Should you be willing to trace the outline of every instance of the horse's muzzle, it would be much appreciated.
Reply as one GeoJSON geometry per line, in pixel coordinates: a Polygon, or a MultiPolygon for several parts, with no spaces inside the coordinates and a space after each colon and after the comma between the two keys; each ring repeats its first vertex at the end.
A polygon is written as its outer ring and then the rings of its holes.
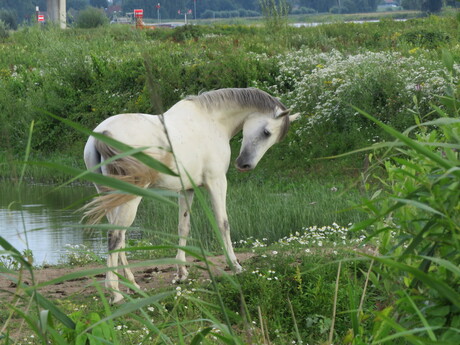
{"type": "Polygon", "coordinates": [[[243,160],[245,159],[240,156],[236,159],[235,165],[237,169],[241,172],[244,172],[252,170],[254,167],[254,166],[246,161],[246,162],[243,160]]]}

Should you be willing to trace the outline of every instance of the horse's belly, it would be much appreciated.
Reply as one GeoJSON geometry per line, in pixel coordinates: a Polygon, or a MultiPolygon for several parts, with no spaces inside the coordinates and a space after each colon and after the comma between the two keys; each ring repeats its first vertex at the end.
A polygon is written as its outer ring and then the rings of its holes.
{"type": "Polygon", "coordinates": [[[192,189],[193,185],[200,186],[203,184],[202,178],[200,176],[192,177],[193,183],[191,182],[189,178],[186,174],[182,174],[182,180],[178,177],[164,174],[160,174],[158,180],[156,180],[152,187],[162,189],[174,191],[178,192],[185,189],[186,190],[192,189]]]}

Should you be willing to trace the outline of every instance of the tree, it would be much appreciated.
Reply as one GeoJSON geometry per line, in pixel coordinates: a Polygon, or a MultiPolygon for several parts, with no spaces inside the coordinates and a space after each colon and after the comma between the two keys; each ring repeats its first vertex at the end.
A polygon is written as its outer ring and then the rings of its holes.
{"type": "Polygon", "coordinates": [[[89,5],[89,1],[87,0],[67,0],[67,10],[71,9],[78,10],[76,11],[81,10],[88,6],[89,5]]]}
{"type": "Polygon", "coordinates": [[[13,14],[16,18],[16,21],[19,23],[25,20],[29,20],[31,18],[35,15],[35,7],[39,5],[40,9],[46,9],[46,0],[20,0],[22,1],[14,0],[1,0],[0,8],[7,10],[11,10],[13,14]]]}
{"type": "Polygon", "coordinates": [[[108,6],[108,0],[90,0],[90,4],[92,7],[99,8],[107,8],[108,6]]]}
{"type": "Polygon", "coordinates": [[[409,10],[420,10],[421,8],[421,1],[423,0],[401,0],[401,5],[404,9],[409,10]]]}
{"type": "Polygon", "coordinates": [[[10,10],[8,10],[0,9],[0,20],[5,26],[8,29],[16,30],[17,28],[17,17],[14,11],[10,10]]]}
{"type": "Polygon", "coordinates": [[[108,23],[108,19],[103,11],[99,9],[92,7],[88,7],[81,11],[78,16],[76,22],[77,27],[82,28],[93,28],[104,25],[108,23]]]}
{"type": "Polygon", "coordinates": [[[440,11],[442,7],[442,0],[424,0],[422,3],[422,11],[428,12],[429,13],[433,13],[440,12],[440,11]]]}

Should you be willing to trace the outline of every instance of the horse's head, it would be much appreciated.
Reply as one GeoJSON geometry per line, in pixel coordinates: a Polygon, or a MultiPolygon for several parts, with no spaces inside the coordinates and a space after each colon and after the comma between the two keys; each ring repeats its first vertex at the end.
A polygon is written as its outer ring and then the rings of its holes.
{"type": "Polygon", "coordinates": [[[283,110],[277,107],[274,115],[263,113],[255,113],[248,117],[243,126],[243,139],[240,153],[236,161],[236,166],[239,171],[248,171],[254,169],[262,157],[271,146],[284,138],[291,122],[299,118],[300,114],[289,115],[290,110],[283,110]]]}

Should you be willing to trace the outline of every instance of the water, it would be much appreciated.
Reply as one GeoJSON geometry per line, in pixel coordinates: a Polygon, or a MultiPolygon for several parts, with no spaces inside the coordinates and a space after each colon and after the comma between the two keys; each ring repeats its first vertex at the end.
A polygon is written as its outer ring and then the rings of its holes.
{"type": "MultiPolygon", "coordinates": [[[[309,23],[305,22],[301,22],[299,23],[295,23],[291,24],[292,26],[297,28],[304,27],[314,27],[326,24],[333,24],[333,22],[313,22],[309,23]]],[[[346,23],[362,24],[365,23],[375,23],[380,22],[380,19],[376,19],[374,20],[368,19],[370,20],[358,20],[346,21],[346,23]]],[[[392,19],[395,21],[407,21],[407,19],[392,19]]]]}
{"type": "Polygon", "coordinates": [[[57,189],[53,186],[39,185],[25,185],[19,191],[17,186],[7,181],[0,181],[0,235],[21,252],[26,249],[32,250],[35,265],[64,263],[69,250],[65,245],[79,245],[83,244],[96,253],[104,253],[106,249],[106,235],[101,231],[90,231],[75,227],[79,222],[82,213],[75,213],[75,208],[67,209],[71,204],[88,197],[94,193],[94,188],[82,186],[70,186],[57,189]]]}

